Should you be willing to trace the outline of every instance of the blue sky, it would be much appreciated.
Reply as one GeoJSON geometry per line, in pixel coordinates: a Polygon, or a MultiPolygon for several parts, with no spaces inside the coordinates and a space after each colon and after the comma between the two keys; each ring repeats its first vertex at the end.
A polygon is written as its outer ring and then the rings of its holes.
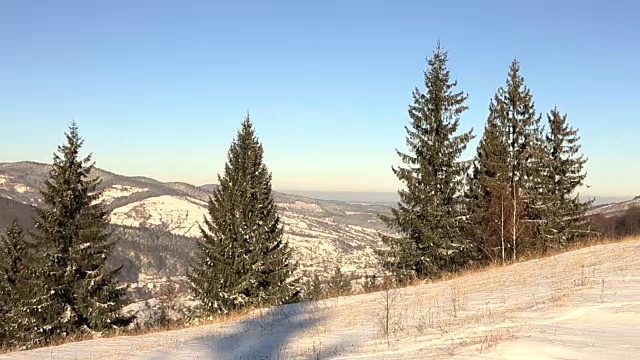
{"type": "Polygon", "coordinates": [[[451,73],[468,94],[470,110],[461,118],[461,131],[472,127],[478,136],[464,156],[471,157],[487,116],[488,101],[505,80],[510,61],[517,56],[539,111],[545,112],[555,105],[568,114],[570,123],[580,129],[584,154],[588,156],[588,194],[630,196],[640,193],[636,184],[640,169],[636,164],[640,134],[640,69],[640,6],[634,1],[459,1],[455,2],[413,1],[247,1],[229,2],[205,1],[78,1],[38,2],[25,0],[0,2],[0,161],[28,160],[49,162],[70,121],[75,118],[98,167],[128,175],[144,175],[167,181],[184,181],[197,184],[216,182],[226,160],[227,150],[247,110],[265,147],[265,161],[272,172],[274,189],[298,190],[395,191],[400,185],[391,172],[390,165],[399,164],[394,148],[404,148],[404,128],[413,87],[423,87],[422,72],[438,38],[449,52],[451,73]]]}

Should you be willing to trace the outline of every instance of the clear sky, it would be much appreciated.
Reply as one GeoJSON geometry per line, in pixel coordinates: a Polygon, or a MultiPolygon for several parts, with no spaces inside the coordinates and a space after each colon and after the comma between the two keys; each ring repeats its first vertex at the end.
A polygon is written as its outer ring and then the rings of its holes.
{"type": "Polygon", "coordinates": [[[408,106],[414,86],[423,87],[422,72],[438,38],[449,52],[452,75],[469,95],[470,110],[462,118],[462,131],[472,127],[478,136],[464,156],[471,157],[483,128],[490,98],[505,81],[509,63],[517,56],[539,111],[545,112],[555,105],[568,114],[570,123],[580,129],[584,154],[590,158],[587,168],[591,194],[629,196],[638,195],[640,126],[640,6],[637,1],[382,1],[378,0],[306,1],[48,1],[4,0],[0,4],[0,161],[28,160],[49,162],[71,119],[75,119],[99,167],[126,175],[143,175],[166,181],[182,181],[198,184],[216,182],[226,160],[227,150],[248,110],[265,148],[265,161],[272,172],[274,189],[344,191],[394,191],[400,186],[389,167],[399,163],[394,148],[404,148],[408,106]]]}

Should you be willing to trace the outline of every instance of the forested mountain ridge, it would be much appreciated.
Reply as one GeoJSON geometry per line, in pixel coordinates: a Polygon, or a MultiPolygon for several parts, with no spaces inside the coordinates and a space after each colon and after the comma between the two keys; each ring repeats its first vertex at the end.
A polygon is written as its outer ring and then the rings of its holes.
{"type": "MultiPolygon", "coordinates": [[[[146,276],[182,276],[188,265],[195,238],[200,236],[198,225],[206,212],[206,202],[214,186],[206,185],[201,187],[181,182],[164,183],[147,177],[129,177],[96,168],[92,174],[103,179],[99,189],[103,191],[101,200],[111,212],[111,226],[116,236],[122,239],[115,251],[114,265],[124,261],[126,280],[136,282],[140,273],[146,276]]],[[[300,262],[300,270],[320,270],[328,275],[335,266],[341,266],[344,272],[362,275],[377,271],[377,262],[372,250],[380,245],[378,231],[385,231],[385,227],[377,216],[389,212],[389,206],[358,204],[339,201],[319,200],[301,196],[275,192],[275,200],[285,228],[285,235],[294,250],[294,259],[300,262]]],[[[0,163],[0,196],[19,205],[21,210],[14,214],[28,223],[29,216],[24,210],[42,204],[41,191],[49,165],[35,162],[15,162],[11,163],[0,163]]],[[[10,207],[3,215],[9,224],[13,215],[10,207]]]]}

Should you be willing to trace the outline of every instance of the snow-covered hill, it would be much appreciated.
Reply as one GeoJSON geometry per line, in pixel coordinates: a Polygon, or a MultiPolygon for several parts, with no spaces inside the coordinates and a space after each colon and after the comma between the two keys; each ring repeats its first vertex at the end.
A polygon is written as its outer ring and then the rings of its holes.
{"type": "Polygon", "coordinates": [[[620,215],[630,208],[640,206],[640,196],[635,197],[635,198],[617,203],[603,204],[590,209],[588,213],[591,215],[600,214],[607,217],[609,216],[620,215]]]}
{"type": "Polygon", "coordinates": [[[614,359],[638,359],[640,347],[640,240],[591,247],[543,259],[490,269],[447,281],[393,290],[388,293],[382,292],[289,305],[254,311],[250,316],[227,322],[143,335],[99,339],[3,355],[0,359],[336,359],[614,359]],[[383,332],[387,318],[390,330],[388,338],[383,332]]]}
{"type": "MultiPolygon", "coordinates": [[[[354,272],[360,274],[377,272],[377,264],[373,251],[379,244],[379,238],[376,227],[354,225],[335,219],[336,215],[327,214],[323,208],[316,203],[297,200],[293,202],[278,202],[277,206],[284,226],[285,236],[294,250],[294,260],[299,261],[302,269],[311,270],[327,270],[339,265],[346,272],[354,272]]],[[[193,237],[200,237],[199,225],[207,214],[206,202],[195,198],[164,195],[142,199],[114,209],[111,215],[111,223],[129,226],[157,227],[175,234],[193,237]]],[[[349,212],[348,216],[360,213],[349,212]]]]}
{"type": "Polygon", "coordinates": [[[206,203],[200,200],[188,197],[179,197],[167,195],[151,197],[119,207],[113,210],[111,214],[111,222],[122,225],[133,226],[160,227],[175,234],[196,237],[200,236],[198,225],[202,220],[206,213],[206,203]]]}
{"type": "MultiPolygon", "coordinates": [[[[340,266],[344,272],[360,275],[377,271],[377,264],[372,250],[380,245],[378,231],[387,231],[376,215],[389,213],[389,206],[360,204],[335,201],[326,201],[276,192],[274,196],[285,230],[285,235],[294,250],[294,259],[300,262],[300,270],[329,270],[335,266],[340,266]]],[[[123,176],[96,168],[94,174],[103,179],[101,200],[112,210],[111,218],[112,224],[148,228],[191,237],[200,237],[199,225],[207,213],[206,205],[212,186],[197,187],[186,183],[163,183],[149,178],[123,176]]],[[[0,195],[23,203],[37,206],[42,203],[40,192],[49,165],[31,162],[0,163],[0,195]]]]}

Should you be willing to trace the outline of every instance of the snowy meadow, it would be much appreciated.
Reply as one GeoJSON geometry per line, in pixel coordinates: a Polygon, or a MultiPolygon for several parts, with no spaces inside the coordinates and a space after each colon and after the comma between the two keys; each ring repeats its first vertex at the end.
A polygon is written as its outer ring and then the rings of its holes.
{"type": "Polygon", "coordinates": [[[449,280],[378,292],[254,310],[244,317],[224,322],[144,335],[103,338],[1,355],[0,359],[333,359],[599,359],[635,359],[640,351],[640,290],[640,239],[616,243],[598,245],[553,256],[480,271],[449,280]]]}

